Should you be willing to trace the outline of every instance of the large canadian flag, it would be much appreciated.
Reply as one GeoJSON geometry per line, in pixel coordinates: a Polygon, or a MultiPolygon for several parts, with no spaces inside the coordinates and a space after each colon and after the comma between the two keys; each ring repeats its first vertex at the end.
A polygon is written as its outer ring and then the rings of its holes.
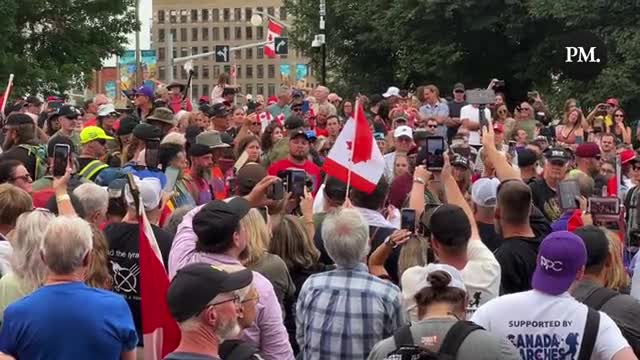
{"type": "Polygon", "coordinates": [[[274,43],[276,37],[280,37],[283,31],[283,26],[269,19],[267,37],[268,44],[264,45],[264,54],[269,58],[275,58],[276,56],[275,50],[274,43]]]}
{"type": "Polygon", "coordinates": [[[366,193],[373,192],[383,174],[385,165],[384,159],[374,139],[361,103],[357,101],[354,119],[350,118],[337,138],[324,163],[323,168],[327,175],[332,176],[346,183],[350,182],[350,186],[366,193]]]}

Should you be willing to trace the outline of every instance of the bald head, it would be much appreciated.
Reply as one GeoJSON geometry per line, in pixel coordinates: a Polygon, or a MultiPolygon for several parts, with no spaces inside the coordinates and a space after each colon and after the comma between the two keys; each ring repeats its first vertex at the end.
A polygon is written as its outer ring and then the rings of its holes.
{"type": "Polygon", "coordinates": [[[500,220],[506,224],[513,225],[524,225],[529,223],[529,219],[532,203],[532,195],[529,186],[520,180],[507,180],[500,185],[497,197],[497,205],[496,210],[500,215],[500,220]]]}
{"type": "Polygon", "coordinates": [[[328,88],[324,86],[317,86],[314,92],[315,97],[318,102],[318,103],[322,103],[326,101],[328,96],[330,92],[328,88]]]}

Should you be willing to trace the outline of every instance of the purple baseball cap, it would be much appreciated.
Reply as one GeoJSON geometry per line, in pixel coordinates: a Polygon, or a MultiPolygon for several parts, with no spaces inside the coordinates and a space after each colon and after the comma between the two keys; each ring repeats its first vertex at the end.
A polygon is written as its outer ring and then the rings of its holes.
{"type": "Polygon", "coordinates": [[[154,97],[154,91],[152,88],[145,86],[141,86],[136,90],[136,94],[139,94],[148,97],[149,99],[153,99],[154,97]]]}
{"type": "Polygon", "coordinates": [[[552,295],[559,295],[568,290],[571,285],[576,279],[576,275],[586,263],[587,254],[583,240],[579,236],[567,231],[558,231],[550,234],[543,240],[539,248],[536,267],[532,280],[532,287],[537,290],[552,295]]]}

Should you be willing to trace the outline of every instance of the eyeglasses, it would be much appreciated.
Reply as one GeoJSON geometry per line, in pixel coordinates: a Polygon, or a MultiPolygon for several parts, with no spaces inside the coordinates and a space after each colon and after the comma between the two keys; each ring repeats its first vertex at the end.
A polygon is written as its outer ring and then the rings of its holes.
{"type": "Polygon", "coordinates": [[[428,128],[437,128],[437,125],[427,125],[428,128]]]}
{"type": "Polygon", "coordinates": [[[252,301],[259,301],[260,297],[259,298],[259,294],[256,294],[256,296],[251,298],[247,298],[241,301],[242,304],[252,301]]]}
{"type": "Polygon", "coordinates": [[[31,182],[32,180],[31,175],[29,174],[24,174],[26,175],[19,176],[12,178],[12,181],[22,180],[26,182],[31,182]]]}
{"type": "Polygon", "coordinates": [[[229,302],[233,302],[236,304],[240,304],[240,297],[237,295],[235,295],[235,296],[229,299],[221,301],[216,303],[208,304],[207,307],[215,306],[229,302]]]}

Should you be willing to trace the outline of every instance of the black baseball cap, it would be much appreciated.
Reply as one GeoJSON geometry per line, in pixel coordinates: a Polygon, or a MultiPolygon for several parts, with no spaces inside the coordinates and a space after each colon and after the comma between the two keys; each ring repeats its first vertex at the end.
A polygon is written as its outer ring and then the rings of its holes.
{"type": "Polygon", "coordinates": [[[157,127],[147,123],[138,123],[134,128],[132,132],[133,136],[141,140],[158,140],[162,138],[162,133],[161,129],[157,127]]]}
{"type": "Polygon", "coordinates": [[[229,116],[230,112],[226,105],[222,103],[217,103],[209,107],[207,111],[207,115],[210,117],[224,117],[229,116]]]}
{"type": "Polygon", "coordinates": [[[69,119],[74,119],[81,115],[80,111],[74,106],[72,105],[63,105],[63,106],[59,108],[57,112],[59,117],[60,115],[69,119]]]}
{"type": "Polygon", "coordinates": [[[75,145],[72,140],[68,137],[63,135],[57,135],[51,138],[50,138],[47,144],[47,153],[48,157],[53,158],[54,156],[55,146],[59,144],[69,145],[71,152],[76,152],[75,145]]]}
{"type": "Polygon", "coordinates": [[[557,163],[562,162],[560,163],[566,164],[571,158],[571,154],[566,149],[557,147],[556,148],[552,148],[548,149],[543,153],[545,158],[549,161],[553,163],[557,163]]]}
{"type": "Polygon", "coordinates": [[[537,160],[537,155],[533,150],[525,148],[517,152],[518,166],[519,167],[524,167],[531,166],[535,164],[537,160]]]}
{"type": "Polygon", "coordinates": [[[304,119],[296,115],[292,115],[288,117],[287,117],[284,123],[284,125],[285,129],[290,130],[291,130],[304,127],[304,119]]]}
{"type": "Polygon", "coordinates": [[[132,134],[135,127],[139,124],[139,120],[137,116],[133,115],[127,115],[127,116],[123,118],[120,122],[119,128],[118,129],[116,133],[116,135],[121,136],[132,134]]]}
{"type": "Polygon", "coordinates": [[[297,137],[302,136],[307,140],[310,140],[309,134],[302,128],[298,128],[296,129],[290,130],[288,134],[289,136],[289,140],[291,140],[297,137]]]}
{"type": "Polygon", "coordinates": [[[237,180],[238,188],[238,195],[243,196],[249,194],[256,185],[260,181],[267,176],[267,172],[265,168],[260,164],[253,162],[249,162],[239,169],[236,176],[237,180]]]}
{"type": "Polygon", "coordinates": [[[182,322],[198,314],[205,309],[208,303],[218,295],[238,290],[250,285],[253,279],[252,271],[245,269],[235,272],[227,272],[213,265],[204,263],[194,263],[188,265],[177,271],[169,287],[167,294],[167,301],[170,313],[176,321],[182,322]]]}
{"type": "Polygon", "coordinates": [[[604,231],[596,226],[588,225],[589,226],[584,226],[575,230],[574,234],[578,235],[583,241],[587,251],[587,260],[585,266],[587,268],[596,265],[604,264],[608,257],[609,253],[609,241],[604,231]]]}
{"type": "Polygon", "coordinates": [[[429,222],[429,228],[432,234],[439,242],[449,246],[457,246],[462,245],[468,242],[471,236],[471,225],[467,216],[462,208],[458,206],[450,204],[445,204],[436,208],[431,214],[429,222]],[[450,225],[455,224],[455,226],[450,225]]]}
{"type": "Polygon", "coordinates": [[[6,122],[5,126],[15,126],[26,125],[30,124],[35,126],[34,120],[28,115],[24,113],[15,113],[8,116],[6,122]]]}
{"type": "Polygon", "coordinates": [[[198,238],[198,242],[207,245],[230,243],[234,233],[237,229],[240,221],[249,211],[251,207],[248,201],[242,197],[235,197],[225,201],[219,200],[212,201],[203,206],[197,214],[193,218],[193,229],[198,238]]]}

